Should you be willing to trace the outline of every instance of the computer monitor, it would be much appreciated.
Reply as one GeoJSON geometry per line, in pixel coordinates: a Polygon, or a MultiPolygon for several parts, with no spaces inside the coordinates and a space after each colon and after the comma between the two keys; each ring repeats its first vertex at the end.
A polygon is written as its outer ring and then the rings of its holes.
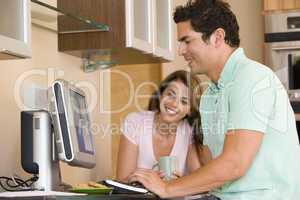
{"type": "Polygon", "coordinates": [[[51,111],[50,113],[52,117],[55,137],[55,141],[59,158],[64,161],[71,165],[83,167],[90,168],[94,167],[96,162],[95,159],[95,151],[92,138],[91,125],[90,119],[84,92],[78,88],[64,80],[56,80],[52,85],[51,90],[53,97],[51,101],[51,111]]]}
{"type": "Polygon", "coordinates": [[[93,168],[96,163],[94,146],[92,137],[91,124],[85,96],[83,91],[66,81],[62,80],[56,80],[49,89],[49,110],[34,110],[21,112],[21,161],[23,169],[29,173],[38,175],[39,179],[34,185],[34,189],[43,190],[59,190],[60,180],[60,171],[58,159],[66,162],[70,165],[87,168],[93,168]]]}

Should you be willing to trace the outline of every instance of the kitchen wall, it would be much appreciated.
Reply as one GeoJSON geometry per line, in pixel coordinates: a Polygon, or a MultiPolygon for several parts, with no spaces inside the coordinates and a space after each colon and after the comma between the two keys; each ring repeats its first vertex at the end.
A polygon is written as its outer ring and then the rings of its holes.
{"type": "MultiPolygon", "coordinates": [[[[226,0],[230,5],[234,13],[236,14],[240,29],[241,47],[243,47],[245,51],[246,55],[255,60],[263,63],[263,23],[262,10],[263,2],[259,0],[226,0]]],[[[177,51],[175,60],[171,63],[163,64],[162,72],[162,76],[164,77],[173,71],[184,68],[184,69],[188,69],[187,65],[183,58],[183,57],[178,56],[177,51]]],[[[181,5],[188,1],[185,0],[173,0],[174,6],[181,5]]],[[[176,28],[175,26],[174,35],[175,39],[174,44],[177,49],[177,43],[176,39],[177,35],[176,28]]]]}
{"type": "Polygon", "coordinates": [[[64,182],[73,183],[85,182],[89,180],[97,180],[114,176],[114,171],[116,164],[116,154],[118,147],[118,141],[119,137],[118,132],[120,121],[129,111],[133,111],[139,109],[137,107],[146,108],[148,100],[148,95],[152,93],[155,88],[152,84],[159,84],[161,76],[161,64],[151,64],[123,66],[117,66],[109,70],[90,73],[84,73],[81,68],[81,59],[62,53],[57,52],[57,36],[55,32],[33,25],[32,28],[32,48],[33,52],[32,59],[20,60],[0,60],[0,65],[2,72],[0,76],[1,92],[0,105],[1,109],[0,122],[1,126],[0,157],[3,164],[0,165],[0,176],[9,176],[15,173],[25,177],[28,176],[21,168],[20,157],[20,113],[23,107],[18,105],[18,99],[21,97],[24,90],[34,84],[42,87],[46,87],[56,78],[62,78],[81,83],[82,87],[87,93],[90,104],[95,100],[97,104],[93,110],[92,115],[94,138],[96,144],[97,156],[97,165],[95,169],[90,170],[71,167],[63,163],[61,169],[64,182]],[[133,91],[136,95],[137,99],[129,100],[129,85],[134,87],[133,91]],[[24,78],[21,85],[19,87],[16,83],[24,78]],[[15,95],[15,88],[20,91],[20,95],[15,95]],[[147,81],[152,82],[148,85],[144,84],[147,81]],[[115,113],[111,114],[110,109],[115,113]],[[125,105],[129,102],[128,106],[125,105]]]}
{"type": "Polygon", "coordinates": [[[0,132],[1,136],[0,143],[0,176],[9,176],[16,173],[22,176],[28,175],[21,170],[20,157],[20,112],[23,107],[18,105],[19,97],[22,96],[22,91],[34,84],[45,87],[51,83],[56,78],[63,78],[67,80],[72,80],[81,84],[83,89],[87,92],[89,101],[96,104],[92,111],[92,116],[94,136],[97,152],[97,167],[93,170],[82,169],[68,166],[62,163],[62,174],[64,182],[73,183],[77,183],[100,178],[111,176],[111,161],[110,154],[111,138],[109,133],[106,128],[110,122],[110,115],[101,113],[99,99],[103,98],[102,103],[105,102],[105,106],[109,108],[110,96],[110,84],[109,75],[105,74],[104,78],[100,78],[102,71],[91,73],[84,73],[81,68],[81,59],[61,53],[57,51],[57,33],[32,25],[32,48],[33,52],[32,59],[6,60],[0,60],[0,67],[1,71],[0,76],[1,93],[0,104],[0,123],[1,127],[0,132]],[[22,83],[18,85],[18,80],[22,83]]]}
{"type": "MultiPolygon", "coordinates": [[[[35,74],[24,80],[24,84],[20,86],[21,90],[34,83],[46,86],[56,77],[60,77],[69,80],[79,81],[86,86],[82,88],[88,92],[89,100],[96,100],[96,105],[92,113],[94,136],[96,142],[97,154],[97,167],[93,170],[89,170],[70,167],[64,164],[62,167],[62,174],[65,182],[73,183],[84,182],[88,180],[96,180],[113,175],[112,166],[115,166],[117,146],[118,139],[112,140],[111,134],[113,133],[111,122],[116,123],[129,112],[138,109],[131,106],[127,111],[118,113],[113,115],[102,113],[103,105],[99,104],[105,102],[105,110],[112,108],[116,109],[128,101],[127,91],[121,89],[126,86],[121,84],[118,74],[112,74],[112,84],[111,86],[109,71],[100,71],[92,73],[83,73],[81,67],[81,59],[61,53],[57,52],[57,34],[48,30],[33,26],[32,29],[32,44],[33,52],[32,59],[20,60],[12,60],[0,61],[0,66],[1,70],[0,77],[1,92],[0,105],[1,110],[0,121],[1,127],[0,154],[1,161],[0,170],[0,176],[8,176],[15,173],[22,175],[27,175],[21,170],[20,157],[20,110],[23,108],[18,106],[14,92],[16,82],[26,75],[31,73],[35,74]],[[104,73],[104,82],[100,75],[104,73]],[[114,157],[114,163],[111,161],[114,157]]],[[[263,62],[263,22],[261,14],[261,9],[262,3],[258,0],[228,0],[237,16],[240,25],[241,45],[245,50],[248,56],[258,61],[263,62]]],[[[183,68],[188,69],[185,61],[176,54],[176,58],[174,62],[162,65],[162,71],[160,65],[144,65],[122,66],[112,69],[122,71],[133,77],[135,87],[144,81],[151,81],[155,83],[159,82],[160,76],[164,77],[171,72],[183,68]]],[[[150,95],[154,88],[148,85],[146,89],[141,89],[141,94],[150,95]]],[[[183,4],[187,0],[173,0],[174,6],[183,4]]],[[[146,96],[139,103],[140,107],[145,107],[147,102],[146,96]]],[[[176,27],[173,33],[176,40],[176,27]]],[[[178,43],[174,40],[175,48],[178,43]]]]}

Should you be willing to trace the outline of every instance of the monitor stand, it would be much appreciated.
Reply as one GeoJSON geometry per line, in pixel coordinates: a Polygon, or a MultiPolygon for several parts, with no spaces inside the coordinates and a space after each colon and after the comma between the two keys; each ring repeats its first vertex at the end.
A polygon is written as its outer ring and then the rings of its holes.
{"type": "Polygon", "coordinates": [[[23,169],[27,172],[33,174],[37,174],[39,178],[33,185],[33,189],[47,191],[61,191],[61,177],[59,163],[55,146],[54,135],[52,128],[52,121],[49,112],[44,110],[34,110],[30,111],[21,111],[21,160],[23,169]]]}

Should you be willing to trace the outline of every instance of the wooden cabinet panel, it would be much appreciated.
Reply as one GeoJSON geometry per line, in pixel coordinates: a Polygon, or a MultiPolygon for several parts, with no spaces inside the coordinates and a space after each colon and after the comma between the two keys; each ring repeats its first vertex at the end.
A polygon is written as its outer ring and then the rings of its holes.
{"type": "Polygon", "coordinates": [[[300,9],[300,0],[295,0],[295,7],[298,9],[300,9]]]}
{"type": "Polygon", "coordinates": [[[264,0],[264,9],[265,11],[272,10],[280,10],[282,6],[280,5],[282,4],[281,0],[264,0]]]}
{"type": "Polygon", "coordinates": [[[283,0],[282,3],[282,9],[294,9],[295,7],[295,0],[283,0]]]}
{"type": "Polygon", "coordinates": [[[300,0],[264,0],[264,11],[268,11],[283,10],[291,10],[300,9],[300,0]]]}

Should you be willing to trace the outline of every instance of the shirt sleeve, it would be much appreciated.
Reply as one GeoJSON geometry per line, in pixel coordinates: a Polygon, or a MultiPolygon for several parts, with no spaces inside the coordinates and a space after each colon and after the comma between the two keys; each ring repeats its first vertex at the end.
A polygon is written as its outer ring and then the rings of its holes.
{"type": "Polygon", "coordinates": [[[240,129],[244,129],[256,131],[263,133],[265,133],[267,129],[270,120],[274,114],[274,106],[276,102],[276,85],[274,79],[274,75],[270,73],[252,73],[255,77],[251,76],[249,72],[248,77],[242,75],[240,79],[233,82],[233,84],[229,87],[228,114],[228,118],[227,131],[231,130],[240,129]]]}
{"type": "Polygon", "coordinates": [[[139,141],[139,131],[137,130],[141,129],[138,127],[142,124],[139,123],[139,115],[136,113],[130,113],[130,114],[126,116],[126,117],[122,123],[120,129],[121,133],[131,142],[136,145],[138,145],[139,141]]]}

